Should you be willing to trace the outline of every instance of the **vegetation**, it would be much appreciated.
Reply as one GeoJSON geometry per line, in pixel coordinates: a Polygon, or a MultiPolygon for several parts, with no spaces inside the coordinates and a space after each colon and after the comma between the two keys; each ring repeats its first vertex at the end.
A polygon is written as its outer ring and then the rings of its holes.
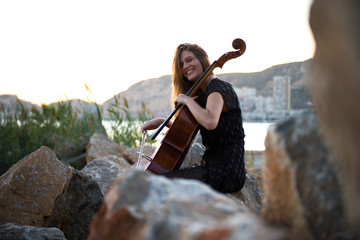
{"type": "Polygon", "coordinates": [[[255,151],[249,151],[249,152],[251,156],[247,156],[249,155],[245,153],[244,157],[245,167],[248,168],[253,168],[254,166],[255,159],[254,152],[255,151]]]}
{"type": "MultiPolygon", "coordinates": [[[[152,114],[146,106],[144,102],[142,102],[141,110],[137,112],[137,117],[132,116],[129,107],[127,99],[123,97],[123,104],[121,104],[119,98],[116,96],[114,96],[115,103],[111,104],[108,110],[110,116],[111,122],[111,134],[110,139],[114,142],[127,146],[132,147],[136,147],[141,145],[142,135],[143,135],[140,128],[143,123],[148,120],[152,118],[152,114]]],[[[147,134],[145,141],[148,145],[153,143],[152,142],[147,134]]]]}
{"type": "MultiPolygon", "coordinates": [[[[95,109],[83,109],[81,115],[79,110],[72,107],[71,101],[61,102],[48,106],[43,104],[40,111],[34,107],[29,110],[24,107],[20,101],[17,102],[15,111],[11,112],[5,110],[4,106],[0,106],[0,176],[4,173],[14,164],[19,160],[36,150],[42,146],[46,146],[52,149],[60,160],[64,160],[78,156],[82,153],[82,144],[87,141],[92,134],[97,133],[108,135],[103,125],[102,114],[102,109],[95,103],[95,109]]],[[[125,98],[123,98],[124,105],[122,106],[116,97],[115,103],[108,110],[111,117],[110,122],[112,133],[109,139],[120,144],[132,147],[138,146],[141,142],[142,136],[139,125],[151,117],[151,114],[143,102],[142,108],[138,113],[138,118],[133,117],[129,111],[129,107],[125,98]]]]}

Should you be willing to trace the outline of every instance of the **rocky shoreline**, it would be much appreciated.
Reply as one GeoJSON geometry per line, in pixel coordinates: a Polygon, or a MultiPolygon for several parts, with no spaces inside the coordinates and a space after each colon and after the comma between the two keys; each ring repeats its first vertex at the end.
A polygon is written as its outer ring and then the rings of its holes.
{"type": "MultiPolygon", "coordinates": [[[[173,188],[173,183],[181,188],[187,186],[179,192],[174,190],[173,194],[185,194],[184,201],[193,201],[193,196],[183,193],[187,187],[194,194],[199,194],[200,190],[206,192],[206,196],[210,198],[214,195],[222,201],[231,202],[234,207],[244,207],[247,203],[249,212],[260,214],[262,194],[256,179],[251,173],[247,174],[247,182],[243,192],[228,196],[217,193],[205,185],[196,181],[189,181],[179,180],[171,181],[159,176],[155,176],[143,170],[148,161],[143,159],[141,169],[135,168],[134,164],[137,160],[139,150],[122,146],[112,142],[102,135],[96,134],[90,138],[86,153],[86,164],[80,172],[64,162],[57,159],[54,152],[46,147],[42,147],[21,160],[0,177],[0,194],[2,214],[0,218],[0,232],[2,236],[9,236],[5,239],[15,239],[18,235],[28,231],[37,232],[35,239],[53,235],[58,237],[59,231],[64,234],[64,239],[84,239],[88,237],[90,223],[105,200],[104,196],[110,196],[116,186],[129,178],[136,178],[129,187],[134,188],[127,193],[123,192],[120,194],[135,199],[131,204],[136,204],[136,196],[148,193],[152,187],[144,189],[143,185],[148,185],[147,180],[157,188],[158,181],[167,183],[169,189],[173,188]],[[50,227],[49,231],[44,227],[50,227]],[[55,232],[54,227],[59,230],[55,232]]],[[[195,142],[183,164],[184,167],[200,162],[203,149],[200,143],[195,142]]],[[[144,150],[145,154],[151,155],[155,148],[147,145],[144,150]]],[[[154,202],[150,209],[155,208],[158,203],[154,202]]],[[[166,201],[170,200],[173,196],[169,195],[166,201]]]]}
{"type": "MultiPolygon", "coordinates": [[[[345,221],[342,199],[336,193],[341,191],[338,177],[329,161],[328,153],[321,138],[315,115],[310,111],[305,111],[275,124],[269,129],[266,141],[266,151],[257,153],[259,157],[263,157],[262,168],[248,168],[246,183],[243,189],[237,193],[221,194],[199,181],[179,179],[170,180],[143,170],[149,162],[143,158],[139,169],[134,166],[137,161],[139,149],[122,146],[112,142],[102,135],[96,134],[91,137],[86,152],[86,164],[80,171],[57,159],[53,151],[46,147],[42,147],[21,160],[0,177],[0,235],[7,239],[20,239],[25,236],[29,239],[115,239],[265,239],[295,239],[300,235],[304,239],[328,239],[337,236],[347,236],[347,239],[355,239],[349,230],[345,221]]],[[[187,167],[200,162],[204,150],[201,143],[198,139],[193,144],[182,166],[187,167]]],[[[147,145],[144,149],[144,154],[151,155],[155,149],[147,145]]]]}

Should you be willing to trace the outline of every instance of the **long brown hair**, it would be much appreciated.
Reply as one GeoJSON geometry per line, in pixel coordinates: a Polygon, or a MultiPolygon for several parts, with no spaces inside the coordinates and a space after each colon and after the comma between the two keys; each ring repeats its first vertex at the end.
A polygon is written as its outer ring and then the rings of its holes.
{"type": "Polygon", "coordinates": [[[185,77],[183,75],[181,69],[181,63],[180,58],[183,51],[189,51],[191,52],[196,56],[194,57],[198,58],[202,66],[204,72],[210,65],[210,62],[207,54],[201,47],[196,44],[192,44],[186,43],[184,44],[180,44],[176,49],[173,62],[172,75],[172,103],[173,105],[175,99],[180,93],[185,94],[191,87],[194,83],[190,81],[185,77]]]}

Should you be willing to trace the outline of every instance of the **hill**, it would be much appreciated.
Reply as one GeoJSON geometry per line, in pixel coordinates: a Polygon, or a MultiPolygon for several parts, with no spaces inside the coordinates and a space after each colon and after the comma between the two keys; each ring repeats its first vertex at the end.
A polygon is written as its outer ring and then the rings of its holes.
{"type": "MultiPolygon", "coordinates": [[[[248,87],[257,89],[257,94],[265,97],[272,96],[273,86],[273,77],[286,75],[291,78],[291,105],[293,109],[307,108],[307,103],[310,99],[307,91],[305,82],[307,77],[309,64],[312,59],[301,62],[296,62],[277,65],[259,72],[247,73],[235,73],[217,74],[217,77],[232,84],[236,88],[248,87]]],[[[171,111],[171,105],[170,101],[171,95],[171,75],[166,75],[161,77],[144,80],[133,85],[127,90],[116,95],[121,99],[124,97],[128,100],[129,108],[134,112],[140,108],[143,101],[155,116],[167,116],[171,111]]],[[[17,97],[13,95],[0,95],[0,103],[8,110],[14,109],[17,97]]],[[[88,111],[94,109],[94,104],[77,99],[72,101],[73,106],[80,110],[85,107],[88,111]]],[[[104,110],[104,117],[107,117],[107,109],[111,104],[115,102],[114,96],[101,105],[104,110]]],[[[34,104],[20,100],[26,108],[30,108],[34,104]]]]}
{"type": "Polygon", "coordinates": [[[33,104],[30,102],[18,99],[19,98],[15,95],[0,95],[0,109],[2,109],[8,112],[8,111],[10,112],[14,111],[16,107],[16,103],[19,101],[25,109],[29,110],[33,107],[39,108],[37,109],[40,110],[40,106],[33,104]]]}

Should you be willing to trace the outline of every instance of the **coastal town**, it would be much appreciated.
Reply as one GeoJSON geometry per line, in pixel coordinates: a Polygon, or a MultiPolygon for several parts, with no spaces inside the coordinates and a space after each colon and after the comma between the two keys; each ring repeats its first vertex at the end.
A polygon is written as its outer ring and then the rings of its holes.
{"type": "MultiPolygon", "coordinates": [[[[239,88],[235,88],[236,93],[239,97],[239,101],[241,106],[244,121],[249,121],[272,122],[281,119],[290,115],[300,110],[292,108],[291,101],[291,93],[296,91],[291,89],[291,77],[285,75],[281,76],[273,76],[273,92],[272,96],[265,97],[261,95],[257,94],[257,90],[254,88],[245,87],[239,88]]],[[[311,101],[306,101],[301,109],[313,107],[311,101]]]]}

